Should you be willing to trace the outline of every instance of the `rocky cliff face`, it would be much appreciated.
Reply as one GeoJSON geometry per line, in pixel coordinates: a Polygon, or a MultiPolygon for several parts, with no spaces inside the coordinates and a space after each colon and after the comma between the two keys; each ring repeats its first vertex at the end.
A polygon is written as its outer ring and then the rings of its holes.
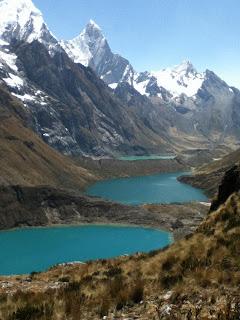
{"type": "Polygon", "coordinates": [[[114,96],[109,88],[98,78],[92,70],[81,65],[73,63],[64,51],[57,51],[54,56],[51,56],[45,46],[37,41],[30,43],[31,44],[18,42],[11,46],[12,54],[6,53],[14,59],[10,65],[3,65],[2,71],[2,79],[8,86],[13,95],[22,101],[32,115],[32,127],[49,145],[66,154],[84,154],[99,155],[128,152],[134,145],[135,151],[145,152],[164,149],[166,142],[154,133],[151,129],[146,127],[141,119],[135,114],[130,112],[122,102],[114,96]]]}
{"type": "Polygon", "coordinates": [[[240,188],[240,168],[239,164],[233,167],[226,172],[223,178],[219,187],[217,196],[214,200],[211,206],[211,211],[217,210],[220,206],[220,205],[224,204],[231,194],[239,192],[240,188]]]}

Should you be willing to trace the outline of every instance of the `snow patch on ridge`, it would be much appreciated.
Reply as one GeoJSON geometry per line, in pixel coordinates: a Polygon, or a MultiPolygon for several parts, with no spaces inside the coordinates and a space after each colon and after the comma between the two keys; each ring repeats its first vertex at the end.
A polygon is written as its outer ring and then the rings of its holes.
{"type": "Polygon", "coordinates": [[[134,88],[142,95],[150,95],[146,92],[146,88],[149,82],[149,80],[144,80],[146,81],[139,82],[135,82],[134,84],[134,88]]]}
{"type": "Polygon", "coordinates": [[[9,73],[9,77],[7,78],[3,78],[3,80],[8,86],[18,88],[18,89],[23,86],[24,83],[22,79],[19,77],[11,73],[9,73]]]}
{"type": "Polygon", "coordinates": [[[80,38],[76,38],[72,40],[68,41],[61,41],[60,43],[62,47],[67,53],[72,60],[76,63],[80,63],[85,66],[87,67],[92,57],[92,55],[87,45],[86,46],[83,40],[82,42],[82,35],[80,35],[80,38]]]}
{"type": "Polygon", "coordinates": [[[113,89],[116,89],[118,85],[118,83],[112,83],[108,85],[110,86],[109,87],[113,89]]]}
{"type": "Polygon", "coordinates": [[[95,28],[99,30],[101,30],[101,28],[99,26],[94,20],[90,19],[89,24],[93,26],[95,28]]]}
{"type": "Polygon", "coordinates": [[[14,54],[6,52],[6,50],[4,51],[0,49],[0,62],[1,66],[0,67],[5,65],[12,70],[17,72],[18,70],[17,65],[16,67],[16,62],[17,56],[14,54]]]}

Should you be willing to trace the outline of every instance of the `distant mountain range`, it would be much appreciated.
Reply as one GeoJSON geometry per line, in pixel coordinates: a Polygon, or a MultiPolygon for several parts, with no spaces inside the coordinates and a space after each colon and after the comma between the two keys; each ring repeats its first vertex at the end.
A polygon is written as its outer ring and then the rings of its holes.
{"type": "Polygon", "coordinates": [[[66,154],[76,155],[80,154],[101,156],[128,153],[153,153],[181,151],[190,148],[213,148],[224,143],[233,149],[238,146],[240,134],[240,92],[235,88],[229,86],[213,72],[208,70],[200,74],[188,60],[177,66],[156,72],[136,72],[129,61],[117,54],[113,53],[99,26],[92,19],[79,36],[70,41],[59,41],[49,30],[40,11],[35,7],[31,0],[0,0],[0,80],[16,98],[21,101],[30,115],[29,126],[49,145],[66,154]]]}

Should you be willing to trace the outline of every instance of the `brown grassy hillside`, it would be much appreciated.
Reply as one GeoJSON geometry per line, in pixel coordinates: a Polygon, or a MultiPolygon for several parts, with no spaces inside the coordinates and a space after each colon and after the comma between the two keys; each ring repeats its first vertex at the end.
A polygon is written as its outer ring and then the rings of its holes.
{"type": "Polygon", "coordinates": [[[9,185],[7,184],[36,185],[48,185],[69,188],[82,188],[88,182],[95,178],[85,169],[75,165],[71,160],[55,151],[42,141],[31,129],[27,127],[28,119],[31,115],[24,109],[23,105],[16,100],[5,91],[4,88],[0,87],[0,184],[9,185]]]}

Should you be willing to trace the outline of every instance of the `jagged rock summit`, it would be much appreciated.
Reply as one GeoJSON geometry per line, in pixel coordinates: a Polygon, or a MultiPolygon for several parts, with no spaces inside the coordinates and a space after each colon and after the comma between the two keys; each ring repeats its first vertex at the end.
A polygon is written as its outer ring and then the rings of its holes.
{"type": "Polygon", "coordinates": [[[71,40],[67,41],[61,41],[61,45],[75,63],[80,63],[86,66],[90,66],[97,74],[107,84],[111,86],[109,87],[115,88],[117,84],[123,81],[130,81],[132,85],[132,83],[135,71],[133,69],[128,60],[124,58],[117,54],[114,54],[111,50],[107,40],[103,34],[101,29],[95,21],[90,20],[80,35],[71,40]]]}

